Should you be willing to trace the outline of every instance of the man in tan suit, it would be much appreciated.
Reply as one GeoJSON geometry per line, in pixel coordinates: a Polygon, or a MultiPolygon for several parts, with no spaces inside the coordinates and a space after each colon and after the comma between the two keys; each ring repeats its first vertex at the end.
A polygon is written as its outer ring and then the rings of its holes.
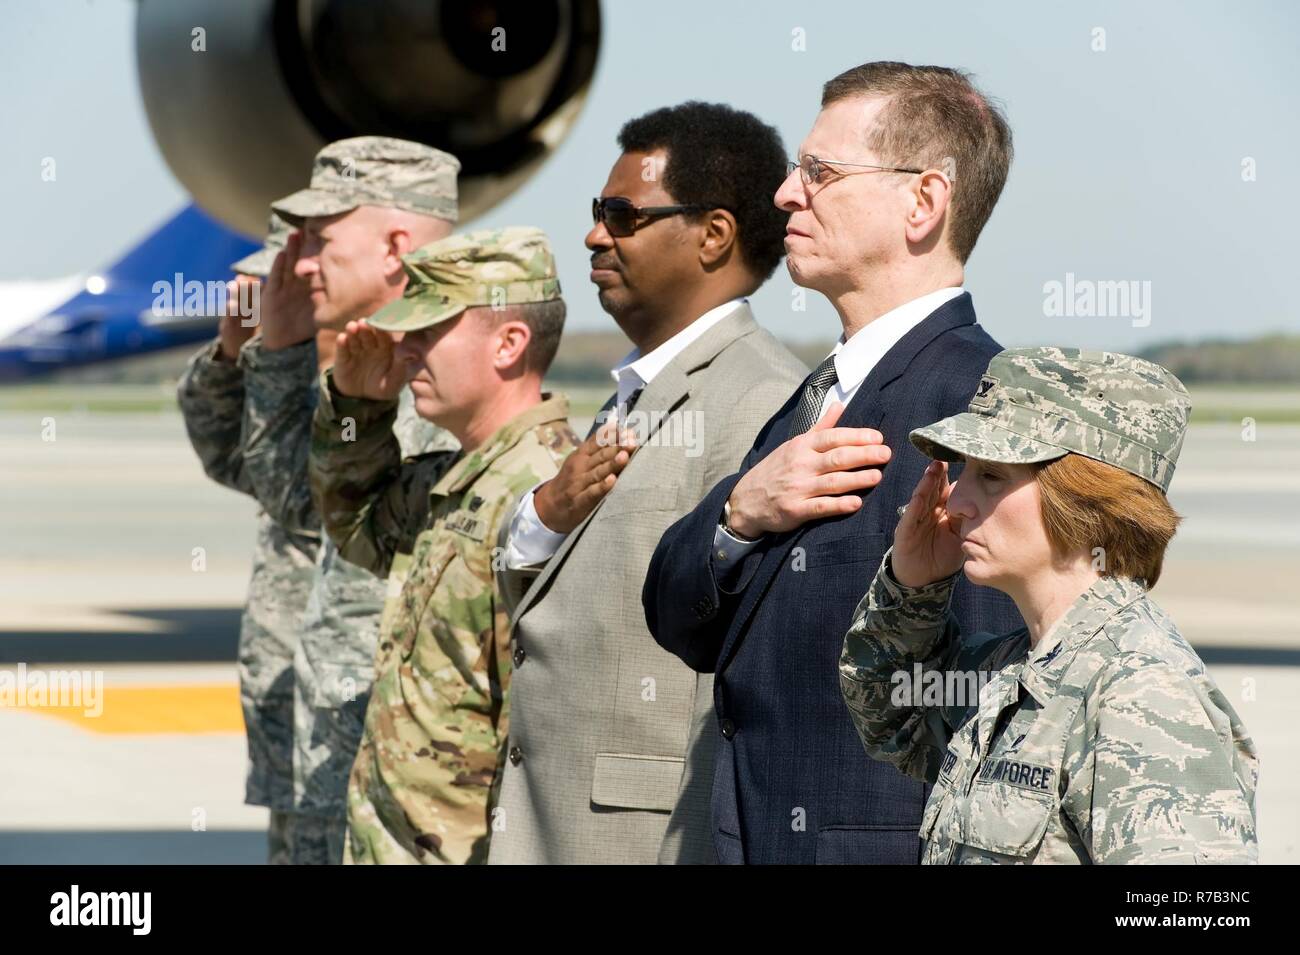
{"type": "Polygon", "coordinates": [[[693,102],[652,112],[625,125],[618,138],[622,153],[593,209],[595,224],[586,239],[601,303],[636,347],[612,373],[618,387],[584,443],[551,479],[523,497],[505,534],[504,591],[518,594],[535,577],[513,614],[511,731],[490,853],[491,863],[714,862],[708,811],[715,739],[711,676],[698,674],[656,645],[645,624],[640,595],[650,556],[665,529],[694,506],[719,479],[735,471],[763,425],[802,381],[807,369],[755,320],[745,299],[771,275],[783,254],[786,216],[769,201],[785,174],[785,151],[776,131],[751,115],[722,106],[693,102]]]}

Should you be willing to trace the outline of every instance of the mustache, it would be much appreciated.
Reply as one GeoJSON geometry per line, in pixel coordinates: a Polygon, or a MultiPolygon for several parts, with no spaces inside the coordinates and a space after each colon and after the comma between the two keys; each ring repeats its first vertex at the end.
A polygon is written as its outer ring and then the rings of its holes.
{"type": "Polygon", "coordinates": [[[591,256],[591,268],[594,270],[606,270],[619,271],[619,267],[616,258],[610,254],[599,254],[591,256]]]}

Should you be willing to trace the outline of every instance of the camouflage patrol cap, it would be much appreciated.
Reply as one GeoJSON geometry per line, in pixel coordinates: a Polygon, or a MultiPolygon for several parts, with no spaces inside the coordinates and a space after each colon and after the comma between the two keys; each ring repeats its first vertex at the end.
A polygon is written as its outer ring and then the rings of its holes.
{"type": "Polygon", "coordinates": [[[460,163],[454,156],[423,144],[394,138],[367,136],[336,141],[321,149],[315,158],[309,187],[274,202],[271,208],[295,227],[300,226],[305,218],[337,215],[365,205],[395,208],[452,221],[457,221],[457,179],[460,163]]]}
{"type": "Polygon", "coordinates": [[[262,247],[229,266],[234,272],[257,277],[266,277],[270,272],[276,256],[286,245],[287,238],[293,228],[273,211],[269,216],[267,234],[262,247]]]}
{"type": "Polygon", "coordinates": [[[389,331],[414,331],[451,319],[470,307],[536,303],[559,299],[561,295],[554,257],[546,234],[535,227],[512,226],[453,235],[421,247],[402,258],[408,280],[403,296],[380,310],[367,323],[376,328],[389,331]]]}
{"type": "Polygon", "coordinates": [[[1183,441],[1191,406],[1187,390],[1175,376],[1159,365],[1136,357],[1101,351],[1041,347],[1004,350],[992,359],[967,411],[911,432],[910,441],[928,457],[955,462],[965,456],[1003,463],[1033,463],[1051,460],[1073,452],[1127,471],[1167,491],[1183,441]]]}

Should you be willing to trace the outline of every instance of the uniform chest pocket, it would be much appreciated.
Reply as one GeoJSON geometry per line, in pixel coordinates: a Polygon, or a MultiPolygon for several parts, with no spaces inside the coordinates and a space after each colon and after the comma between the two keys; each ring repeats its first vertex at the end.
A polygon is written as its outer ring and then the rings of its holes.
{"type": "MultiPolygon", "coordinates": [[[[961,843],[989,852],[1018,857],[1025,860],[1035,854],[1057,809],[1054,784],[1048,789],[1026,787],[1006,780],[986,781],[977,778],[965,803],[961,821],[961,843]]],[[[1045,767],[1032,767],[1040,782],[1043,773],[1053,772],[1045,767]]],[[[989,760],[981,770],[982,775],[990,763],[996,764],[999,760],[989,760]]]]}
{"type": "MultiPolygon", "coordinates": [[[[990,751],[976,767],[960,812],[960,842],[976,849],[1013,858],[999,861],[1032,862],[1053,822],[1060,817],[1061,768],[1066,744],[1065,738],[1081,699],[1072,692],[1060,689],[1043,710],[1038,709],[1033,697],[1027,697],[1009,719],[1002,734],[994,737],[990,751]]],[[[1059,822],[1054,830],[1060,834],[1059,822]]]]}

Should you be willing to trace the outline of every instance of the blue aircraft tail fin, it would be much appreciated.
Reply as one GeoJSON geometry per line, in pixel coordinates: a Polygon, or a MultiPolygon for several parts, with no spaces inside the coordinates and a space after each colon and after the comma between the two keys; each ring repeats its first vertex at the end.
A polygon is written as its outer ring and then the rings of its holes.
{"type": "Polygon", "coordinates": [[[0,381],[26,378],[64,368],[118,359],[195,342],[213,334],[214,319],[208,307],[191,307],[198,301],[209,302],[211,295],[189,294],[195,289],[207,289],[232,277],[230,265],[258,247],[257,243],[215,221],[196,206],[191,204],[145,238],[117,261],[87,281],[85,287],[58,306],[34,317],[0,340],[0,381]]]}

